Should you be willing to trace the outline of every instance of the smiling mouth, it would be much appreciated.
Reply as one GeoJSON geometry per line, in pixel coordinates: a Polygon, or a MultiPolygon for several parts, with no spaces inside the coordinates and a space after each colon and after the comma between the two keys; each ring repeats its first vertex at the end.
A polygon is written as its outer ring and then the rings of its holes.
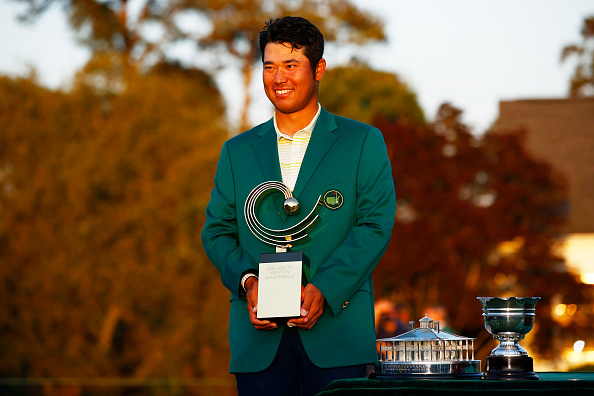
{"type": "Polygon", "coordinates": [[[284,89],[282,90],[275,90],[275,93],[278,95],[282,95],[287,94],[293,90],[288,89],[284,89]]]}

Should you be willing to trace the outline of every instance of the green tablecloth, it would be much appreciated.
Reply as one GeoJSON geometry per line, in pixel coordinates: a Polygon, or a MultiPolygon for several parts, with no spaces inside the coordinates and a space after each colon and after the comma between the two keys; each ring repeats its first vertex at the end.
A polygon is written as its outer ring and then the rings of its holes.
{"type": "Polygon", "coordinates": [[[435,380],[384,380],[364,378],[332,381],[318,396],[334,395],[347,396],[354,395],[358,396],[367,395],[390,395],[399,396],[412,395],[416,396],[423,395],[456,395],[465,394],[502,395],[594,395],[594,372],[542,372],[537,374],[541,380],[482,380],[478,379],[470,380],[435,380]]]}

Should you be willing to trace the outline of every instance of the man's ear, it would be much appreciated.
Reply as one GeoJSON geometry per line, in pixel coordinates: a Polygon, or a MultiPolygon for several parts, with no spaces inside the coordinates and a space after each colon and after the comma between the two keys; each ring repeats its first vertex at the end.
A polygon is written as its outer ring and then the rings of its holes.
{"type": "Polygon", "coordinates": [[[326,66],[326,62],[325,59],[322,58],[319,62],[316,68],[315,79],[319,82],[322,78],[325,71],[326,66]]]}

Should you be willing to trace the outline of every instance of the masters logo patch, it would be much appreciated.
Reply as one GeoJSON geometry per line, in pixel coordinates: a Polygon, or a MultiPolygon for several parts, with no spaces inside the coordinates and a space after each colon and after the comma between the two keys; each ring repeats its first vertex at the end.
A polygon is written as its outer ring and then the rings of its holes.
{"type": "Polygon", "coordinates": [[[344,199],[343,195],[338,191],[336,190],[330,190],[324,194],[323,199],[324,205],[328,208],[333,210],[338,209],[342,206],[344,199]]]}

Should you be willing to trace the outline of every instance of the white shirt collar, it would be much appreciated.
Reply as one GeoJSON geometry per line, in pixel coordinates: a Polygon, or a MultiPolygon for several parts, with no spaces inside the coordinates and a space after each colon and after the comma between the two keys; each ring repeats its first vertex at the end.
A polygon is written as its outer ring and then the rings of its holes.
{"type": "MultiPolygon", "coordinates": [[[[308,125],[304,128],[296,132],[296,134],[302,132],[312,135],[310,134],[312,133],[318,118],[321,112],[321,106],[318,102],[318,110],[316,114],[308,125]]],[[[273,121],[275,130],[277,135],[277,140],[279,140],[283,137],[290,140],[293,140],[293,137],[287,135],[281,132],[278,127],[276,117],[276,112],[273,117],[273,121]]]]}

